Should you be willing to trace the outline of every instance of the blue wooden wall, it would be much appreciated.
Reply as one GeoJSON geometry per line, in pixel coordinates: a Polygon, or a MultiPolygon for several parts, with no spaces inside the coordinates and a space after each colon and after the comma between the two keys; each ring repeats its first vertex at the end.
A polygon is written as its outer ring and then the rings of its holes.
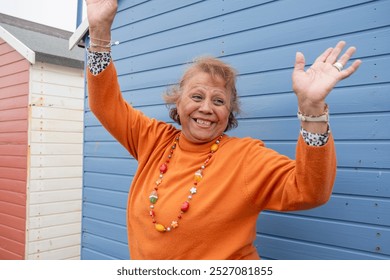
{"type": "MultiPolygon", "coordinates": [[[[353,77],[340,83],[328,99],[331,115],[331,128],[335,136],[338,159],[338,173],[333,194],[328,204],[313,210],[286,214],[268,212],[261,214],[258,223],[258,238],[256,243],[261,256],[266,259],[390,259],[390,14],[390,1],[346,0],[261,0],[212,0],[206,1],[184,0],[157,0],[153,1],[121,0],[111,36],[122,43],[113,48],[113,55],[118,71],[121,88],[126,99],[149,116],[169,122],[168,113],[161,96],[167,86],[176,83],[186,64],[197,56],[207,54],[219,57],[232,64],[239,72],[238,86],[243,110],[238,127],[229,135],[250,136],[264,140],[267,145],[293,158],[299,123],[296,118],[297,104],[291,88],[291,74],[296,50],[303,51],[309,63],[324,49],[342,39],[359,48],[355,57],[363,59],[363,65],[353,77]]],[[[82,259],[129,259],[125,222],[127,194],[137,163],[100,125],[89,110],[87,98],[85,117],[82,259]]]]}

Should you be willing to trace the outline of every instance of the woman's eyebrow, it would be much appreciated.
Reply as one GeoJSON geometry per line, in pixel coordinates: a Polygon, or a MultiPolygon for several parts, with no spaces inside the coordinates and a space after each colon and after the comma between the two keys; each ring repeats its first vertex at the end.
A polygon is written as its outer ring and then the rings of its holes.
{"type": "Polygon", "coordinates": [[[190,90],[198,88],[206,90],[211,90],[213,92],[217,92],[219,93],[226,94],[226,91],[224,90],[222,90],[218,88],[213,87],[205,86],[201,84],[196,84],[194,85],[189,87],[190,90]]]}

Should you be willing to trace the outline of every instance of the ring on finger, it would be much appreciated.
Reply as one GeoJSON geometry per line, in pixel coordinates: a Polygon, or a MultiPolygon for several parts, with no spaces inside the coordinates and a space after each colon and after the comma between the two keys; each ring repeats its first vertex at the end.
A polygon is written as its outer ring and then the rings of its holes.
{"type": "Polygon", "coordinates": [[[342,71],[344,66],[343,65],[343,64],[339,62],[335,62],[333,65],[340,73],[342,71]]]}

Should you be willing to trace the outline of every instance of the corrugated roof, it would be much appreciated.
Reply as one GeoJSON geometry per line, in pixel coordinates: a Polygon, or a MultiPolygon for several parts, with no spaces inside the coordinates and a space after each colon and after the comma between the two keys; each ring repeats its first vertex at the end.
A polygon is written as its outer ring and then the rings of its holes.
{"type": "Polygon", "coordinates": [[[72,34],[71,32],[36,23],[13,17],[0,13],[0,25],[29,48],[35,52],[35,60],[60,65],[78,68],[84,68],[84,49],[78,48],[71,50],[68,49],[68,41],[72,34]]]}

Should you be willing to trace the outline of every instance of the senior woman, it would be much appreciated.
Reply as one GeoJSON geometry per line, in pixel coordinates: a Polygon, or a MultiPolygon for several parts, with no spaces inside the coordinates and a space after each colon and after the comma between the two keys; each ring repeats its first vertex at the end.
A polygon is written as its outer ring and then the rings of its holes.
{"type": "Polygon", "coordinates": [[[299,111],[298,115],[302,126],[296,149],[296,159],[292,160],[264,146],[258,139],[230,137],[223,133],[237,125],[236,115],[239,111],[235,83],[236,73],[232,67],[215,58],[198,59],[184,74],[178,85],[166,94],[165,99],[171,105],[170,116],[181,125],[181,129],[147,117],[127,103],[122,97],[118,83],[116,71],[110,55],[111,37],[110,31],[117,7],[117,0],[87,0],[90,40],[88,52],[88,87],[90,108],[103,125],[129,152],[138,162],[138,169],[134,177],[128,199],[127,214],[128,239],[131,259],[260,259],[254,244],[256,236],[256,223],[259,213],[264,209],[282,211],[309,209],[326,203],[331,194],[336,172],[336,160],[333,139],[328,126],[328,112],[325,99],[337,82],[351,75],[361,65],[358,60],[346,69],[342,69],[356,49],[351,47],[341,56],[345,42],[340,42],[320,55],[308,70],[304,70],[305,62],[303,54],[297,53],[292,77],[294,90],[298,99],[299,111]]]}

